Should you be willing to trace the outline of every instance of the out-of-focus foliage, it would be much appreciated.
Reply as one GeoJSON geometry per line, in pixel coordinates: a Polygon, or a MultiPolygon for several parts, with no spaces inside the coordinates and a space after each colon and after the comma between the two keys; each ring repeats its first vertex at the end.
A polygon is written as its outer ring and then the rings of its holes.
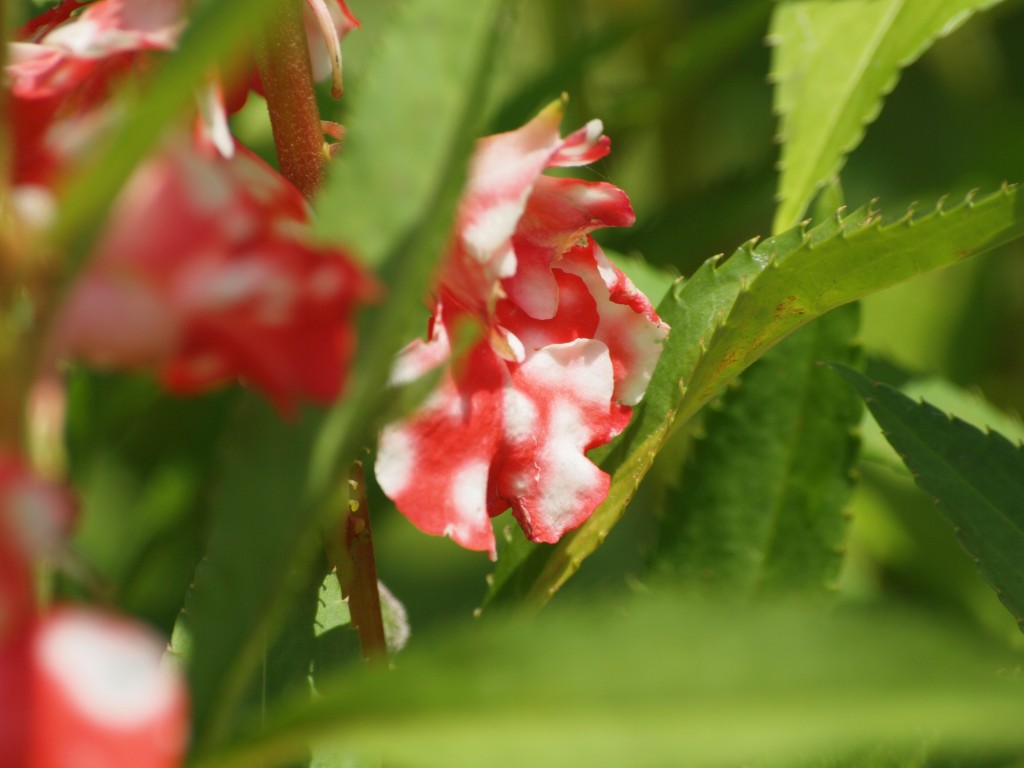
{"type": "Polygon", "coordinates": [[[408,653],[394,672],[383,678],[357,671],[322,688],[319,700],[294,702],[269,719],[264,731],[197,760],[197,768],[244,768],[283,761],[299,753],[308,734],[325,735],[353,755],[383,752],[402,764],[432,766],[545,766],[639,766],[814,765],[824,755],[842,765],[857,765],[863,751],[877,749],[877,760],[906,760],[926,746],[935,761],[972,754],[977,760],[998,761],[1024,746],[1024,736],[1014,727],[1024,708],[1011,668],[1017,656],[994,644],[951,630],[920,615],[851,611],[826,617],[815,607],[770,602],[741,612],[652,593],[632,600],[570,605],[531,620],[505,618],[433,638],[408,653]]]}

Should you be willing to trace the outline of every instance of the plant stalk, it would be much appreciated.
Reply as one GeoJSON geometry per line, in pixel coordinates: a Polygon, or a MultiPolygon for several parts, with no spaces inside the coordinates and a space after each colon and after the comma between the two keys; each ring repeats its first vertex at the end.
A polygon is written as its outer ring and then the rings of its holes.
{"type": "Polygon", "coordinates": [[[387,661],[387,653],[368,507],[364,472],[361,462],[355,462],[348,475],[346,493],[339,494],[344,500],[344,507],[332,530],[325,537],[325,551],[335,570],[343,596],[348,600],[352,622],[359,632],[363,656],[367,661],[375,663],[387,661]]]}
{"type": "Polygon", "coordinates": [[[257,66],[267,103],[280,171],[308,199],[312,200],[323,184],[329,152],[322,132],[303,17],[302,0],[280,0],[257,47],[257,66]]]}

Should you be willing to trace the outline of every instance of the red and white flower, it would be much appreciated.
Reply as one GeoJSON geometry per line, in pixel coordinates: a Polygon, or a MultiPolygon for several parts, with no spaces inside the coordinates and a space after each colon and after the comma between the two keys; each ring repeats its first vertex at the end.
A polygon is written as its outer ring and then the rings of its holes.
{"type": "Polygon", "coordinates": [[[230,158],[181,140],[147,162],[135,173],[111,213],[109,227],[97,244],[94,257],[73,288],[60,316],[51,358],[72,357],[103,367],[155,369],[171,392],[193,393],[239,377],[261,389],[285,412],[291,412],[300,397],[327,404],[338,395],[355,341],[350,319],[357,303],[370,298],[375,286],[343,251],[312,242],[306,203],[294,186],[242,147],[230,158]]]}
{"type": "Polygon", "coordinates": [[[583,522],[606,497],[610,479],[586,457],[586,451],[608,442],[625,427],[650,378],[668,331],[648,301],[603,253],[588,233],[603,226],[629,226],[635,218],[626,194],[610,184],[544,176],[545,168],[584,165],[605,156],[611,147],[598,120],[563,138],[558,133],[562,105],[556,103],[518,130],[481,140],[473,159],[450,253],[443,268],[428,339],[413,342],[400,354],[391,376],[394,384],[406,383],[441,365],[447,366],[435,391],[413,415],[383,430],[375,468],[381,487],[411,521],[427,533],[448,535],[464,547],[496,553],[490,518],[510,507],[529,539],[551,543],[583,522]],[[481,325],[484,338],[461,360],[451,361],[452,330],[467,319],[481,325]]]}
{"type": "MultiPolygon", "coordinates": [[[[224,121],[213,120],[192,142],[176,139],[138,168],[110,214],[108,225],[62,311],[50,349],[50,364],[68,356],[106,367],[156,369],[169,390],[185,393],[199,391],[238,377],[266,391],[282,411],[290,412],[299,398],[325,403],[337,396],[355,339],[348,323],[356,303],[369,297],[373,284],[344,252],[314,243],[309,232],[309,209],[298,191],[275,171],[233,141],[224,121]]],[[[10,117],[17,159],[12,200],[22,225],[44,227],[53,211],[53,190],[114,115],[108,99],[117,82],[148,67],[151,52],[173,49],[183,24],[182,0],[96,0],[77,13],[81,3],[67,0],[22,30],[23,42],[14,44],[6,75],[11,82],[10,117]]],[[[320,9],[335,45],[325,43],[340,68],[339,36],[357,24],[340,0],[320,9]]],[[[313,51],[328,72],[333,67],[326,53],[313,51]]],[[[313,28],[319,30],[312,11],[307,9],[313,28]]],[[[329,0],[311,1],[309,7],[319,7],[329,0]]]]}
{"type": "Polygon", "coordinates": [[[148,66],[150,52],[172,50],[182,27],[182,0],[101,0],[87,5],[76,15],[71,15],[83,5],[73,0],[68,0],[21,29],[21,41],[10,43],[5,74],[10,82],[9,117],[14,147],[14,183],[53,185],[56,176],[78,148],[75,144],[89,139],[89,127],[81,124],[107,103],[115,85],[128,73],[148,66]]]}
{"type": "Polygon", "coordinates": [[[35,609],[32,561],[58,552],[73,517],[73,504],[65,489],[35,477],[15,456],[0,452],[0,753],[10,768],[106,768],[110,766],[173,768],[181,763],[188,741],[187,693],[177,670],[163,663],[165,643],[149,629],[123,617],[80,607],[59,606],[39,614],[35,609]]]}

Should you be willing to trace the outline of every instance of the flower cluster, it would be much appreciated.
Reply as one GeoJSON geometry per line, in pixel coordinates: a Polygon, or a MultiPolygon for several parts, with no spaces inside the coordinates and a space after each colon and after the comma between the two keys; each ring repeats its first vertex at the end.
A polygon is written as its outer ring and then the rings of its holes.
{"type": "Polygon", "coordinates": [[[34,477],[16,458],[0,453],[0,749],[5,765],[88,768],[92,766],[138,766],[142,768],[171,768],[179,764],[188,740],[187,703],[184,684],[174,669],[163,664],[164,642],[149,629],[123,617],[81,607],[56,606],[39,615],[35,608],[32,560],[58,552],[75,510],[64,489],[34,477]]]}
{"type": "Polygon", "coordinates": [[[610,478],[585,457],[588,450],[608,442],[625,427],[650,378],[668,330],[646,299],[604,254],[588,233],[600,227],[632,225],[634,215],[626,194],[610,184],[542,175],[546,168],[586,165],[608,154],[610,143],[596,119],[563,139],[559,134],[562,106],[557,102],[519,130],[482,139],[473,158],[450,252],[442,272],[428,338],[411,343],[401,354],[392,373],[393,384],[405,383],[445,365],[438,388],[412,416],[383,430],[375,468],[381,487],[411,521],[427,533],[448,535],[464,547],[496,553],[490,518],[510,507],[529,539],[552,543],[585,520],[606,497],[610,478]],[[454,329],[465,320],[479,324],[484,336],[462,360],[451,360],[454,329]]]}
{"type": "MultiPolygon", "coordinates": [[[[286,413],[302,398],[326,403],[337,397],[353,344],[348,321],[357,303],[371,297],[372,283],[343,251],[314,243],[308,227],[309,213],[304,199],[290,183],[231,138],[217,109],[206,109],[206,121],[193,137],[183,128],[166,139],[160,152],[143,163],[122,193],[95,248],[94,255],[62,311],[47,353],[53,362],[71,357],[96,365],[155,370],[173,392],[193,392],[236,378],[262,389],[286,413]]],[[[109,96],[130,73],[141,77],[160,53],[173,48],[184,22],[180,0],[96,0],[74,15],[81,3],[67,0],[22,30],[25,40],[14,44],[6,73],[11,85],[10,112],[15,158],[13,200],[24,221],[44,224],[50,219],[54,190],[117,114],[109,96]]],[[[342,2],[309,1],[310,33],[324,31],[318,47],[314,47],[314,69],[341,79],[339,38],[356,24],[342,2]]]]}
{"type": "MultiPolygon", "coordinates": [[[[328,403],[338,395],[354,341],[349,319],[357,303],[370,297],[375,285],[343,251],[317,243],[311,236],[308,203],[286,179],[237,142],[227,130],[226,111],[241,105],[248,87],[260,88],[252,69],[242,85],[223,89],[215,84],[198,95],[197,125],[170,126],[158,149],[137,168],[115,202],[85,264],[56,309],[49,337],[39,342],[42,381],[52,384],[56,367],[68,358],[95,365],[156,372],[169,390],[188,394],[239,378],[262,390],[286,414],[302,399],[328,403]]],[[[171,768],[181,764],[189,737],[187,694],[178,672],[164,662],[165,641],[132,620],[103,611],[63,604],[37,609],[34,569],[40,559],[63,553],[75,506],[63,488],[35,477],[11,447],[0,442],[0,749],[4,765],[47,768],[117,766],[171,768]]],[[[12,144],[10,175],[2,218],[5,238],[33,238],[52,222],[62,185],[123,112],[115,94],[127,81],[141,81],[175,45],[186,22],[183,0],[65,0],[24,27],[9,48],[4,71],[7,132],[12,144]]],[[[313,70],[341,86],[340,37],[357,24],[341,0],[308,0],[307,21],[313,70]]]]}

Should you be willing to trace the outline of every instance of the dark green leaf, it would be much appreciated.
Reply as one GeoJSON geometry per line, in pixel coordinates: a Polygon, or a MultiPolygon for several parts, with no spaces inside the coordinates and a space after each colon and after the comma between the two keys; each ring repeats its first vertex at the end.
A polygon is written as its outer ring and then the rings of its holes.
{"type": "Polygon", "coordinates": [[[68,469],[82,506],[75,530],[75,547],[99,582],[105,598],[125,611],[144,618],[169,633],[180,608],[181,598],[202,555],[202,502],[211,480],[212,460],[233,396],[225,392],[202,398],[181,399],[161,394],[154,383],[143,378],[99,374],[74,370],[69,382],[68,469]]]}
{"type": "Polygon", "coordinates": [[[903,459],[919,486],[935,500],[940,513],[952,527],[962,546],[974,559],[982,575],[995,590],[1020,625],[1024,627],[1024,447],[1010,442],[999,433],[982,431],[923,402],[915,402],[889,386],[873,382],[847,368],[837,367],[837,371],[859,392],[890,442],[903,459]]]}

